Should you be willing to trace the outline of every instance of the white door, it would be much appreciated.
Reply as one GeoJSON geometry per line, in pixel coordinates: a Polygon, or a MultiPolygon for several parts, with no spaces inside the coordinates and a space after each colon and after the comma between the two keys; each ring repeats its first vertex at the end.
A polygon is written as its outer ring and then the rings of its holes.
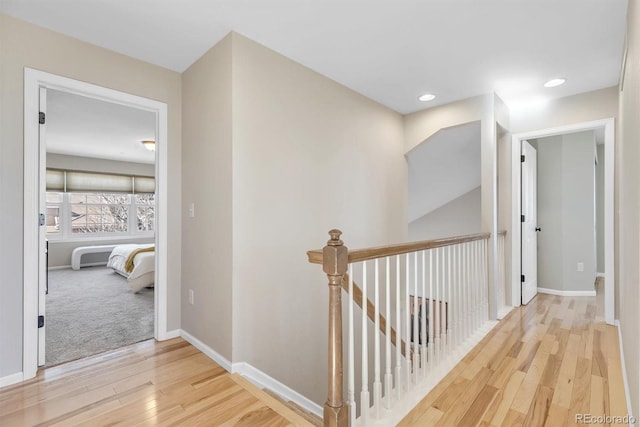
{"type": "Polygon", "coordinates": [[[46,148],[45,139],[46,141],[46,88],[41,87],[39,91],[39,107],[40,115],[39,119],[40,123],[39,128],[39,203],[40,221],[39,234],[38,279],[38,316],[38,366],[45,365],[45,308],[47,288],[46,241],[46,148]]]}
{"type": "Polygon", "coordinates": [[[522,243],[521,254],[522,294],[522,303],[527,304],[537,293],[537,172],[537,153],[535,148],[526,141],[522,141],[522,148],[521,152],[522,156],[521,169],[522,182],[521,213],[522,217],[521,228],[522,243]]]}

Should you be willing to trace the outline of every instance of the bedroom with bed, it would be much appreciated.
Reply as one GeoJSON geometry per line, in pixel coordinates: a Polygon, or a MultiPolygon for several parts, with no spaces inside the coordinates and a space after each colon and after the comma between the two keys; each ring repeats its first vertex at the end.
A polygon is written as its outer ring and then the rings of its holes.
{"type": "Polygon", "coordinates": [[[46,267],[47,271],[46,302],[45,366],[50,366],[100,353],[152,338],[154,333],[155,233],[155,115],[146,111],[62,91],[47,90],[46,175],[45,201],[46,267]]]}

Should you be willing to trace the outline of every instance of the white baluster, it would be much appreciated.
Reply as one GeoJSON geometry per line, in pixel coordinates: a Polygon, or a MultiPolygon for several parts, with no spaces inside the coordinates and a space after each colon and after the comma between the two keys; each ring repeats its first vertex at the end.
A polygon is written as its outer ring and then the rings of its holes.
{"type": "Polygon", "coordinates": [[[416,250],[414,253],[414,286],[413,309],[413,328],[412,332],[413,344],[413,380],[416,385],[418,383],[419,351],[419,346],[418,309],[418,254],[416,250]]]}
{"type": "Polygon", "coordinates": [[[441,280],[440,271],[440,248],[435,249],[435,250],[435,290],[434,301],[435,323],[434,327],[435,343],[434,349],[435,353],[435,361],[436,365],[439,365],[441,359],[440,358],[440,290],[439,292],[441,280]]]}
{"type": "Polygon", "coordinates": [[[385,292],[386,304],[385,311],[386,323],[385,338],[386,336],[385,359],[384,395],[385,397],[385,409],[391,409],[391,396],[393,384],[393,379],[391,369],[391,328],[390,305],[391,294],[390,293],[390,257],[385,257],[386,269],[385,292]]]}
{"type": "Polygon", "coordinates": [[[473,290],[472,296],[473,294],[473,332],[477,331],[478,323],[478,298],[479,300],[478,289],[480,288],[480,284],[478,282],[479,277],[478,272],[478,261],[477,240],[472,243],[472,268],[473,278],[472,282],[473,290]]]}
{"type": "Polygon", "coordinates": [[[355,393],[355,378],[354,355],[354,327],[353,308],[354,304],[353,297],[353,265],[349,264],[348,272],[349,276],[348,287],[349,291],[348,302],[348,369],[348,400],[350,421],[350,425],[354,427],[356,416],[355,393]]]}
{"type": "Polygon", "coordinates": [[[451,313],[452,309],[452,289],[454,285],[452,272],[453,270],[452,250],[452,246],[447,246],[447,266],[448,276],[446,293],[447,295],[445,307],[446,308],[445,313],[446,337],[446,341],[447,355],[450,355],[453,347],[452,342],[451,313]]]}
{"type": "Polygon", "coordinates": [[[433,257],[434,251],[432,248],[429,252],[429,300],[428,319],[429,331],[428,338],[429,342],[428,349],[428,359],[430,373],[434,371],[435,364],[434,360],[435,356],[434,346],[435,348],[434,339],[434,312],[435,308],[434,301],[434,288],[433,290],[434,280],[433,257]]]}
{"type": "MultiPolygon", "coordinates": [[[[482,312],[482,323],[487,322],[489,315],[489,285],[490,287],[488,274],[489,270],[488,259],[488,246],[489,240],[484,240],[481,245],[482,251],[482,271],[483,285],[484,306],[482,312]]],[[[502,306],[498,299],[497,309],[502,307],[502,306]]],[[[499,279],[499,272],[497,272],[498,276],[499,279]]]]}
{"type": "Polygon", "coordinates": [[[380,337],[379,306],[379,259],[376,258],[374,262],[375,273],[374,290],[374,317],[375,321],[374,336],[374,366],[373,401],[376,419],[380,418],[381,401],[382,391],[380,361],[380,337]]]}
{"type": "Polygon", "coordinates": [[[422,271],[422,294],[420,311],[421,315],[421,333],[420,337],[421,341],[420,362],[423,380],[426,376],[427,371],[426,344],[426,338],[427,334],[426,330],[427,326],[426,318],[427,320],[426,307],[426,251],[421,251],[422,271]]]}
{"type": "Polygon", "coordinates": [[[397,399],[400,400],[402,393],[402,386],[401,363],[402,359],[401,354],[402,337],[401,318],[401,302],[400,269],[400,256],[396,254],[396,281],[395,285],[396,291],[396,347],[395,383],[397,399]]]}
{"type": "Polygon", "coordinates": [[[465,341],[469,336],[470,330],[470,318],[471,320],[470,311],[470,285],[469,287],[470,280],[469,243],[464,243],[464,293],[465,297],[464,302],[465,306],[464,315],[464,337],[465,341]]]}
{"type": "Polygon", "coordinates": [[[406,278],[405,287],[405,301],[403,305],[405,309],[405,369],[404,380],[407,393],[411,390],[411,385],[410,377],[411,365],[410,331],[410,299],[409,295],[410,283],[410,258],[409,254],[405,254],[405,280],[406,278]]]}
{"type": "Polygon", "coordinates": [[[361,402],[361,425],[365,426],[368,424],[369,408],[368,372],[368,351],[367,306],[367,261],[362,261],[363,277],[362,291],[363,295],[362,300],[362,361],[361,366],[362,370],[361,375],[362,375],[361,402]]]}

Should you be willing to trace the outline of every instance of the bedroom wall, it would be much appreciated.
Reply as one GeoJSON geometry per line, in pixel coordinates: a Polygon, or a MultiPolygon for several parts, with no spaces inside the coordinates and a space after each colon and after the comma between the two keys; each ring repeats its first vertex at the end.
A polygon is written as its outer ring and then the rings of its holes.
{"type": "Polygon", "coordinates": [[[229,360],[232,360],[232,267],[233,235],[231,167],[232,161],[232,128],[231,37],[227,36],[184,72],[182,77],[183,93],[183,204],[188,207],[192,202],[195,206],[195,217],[191,218],[185,213],[182,220],[183,235],[182,246],[182,329],[195,337],[229,360]],[[194,305],[189,304],[188,291],[194,291],[194,305]]]}
{"type": "MultiPolygon", "coordinates": [[[[52,168],[87,171],[138,175],[143,176],[155,176],[155,165],[142,163],[118,161],[60,154],[56,153],[47,153],[47,167],[52,168]]],[[[49,240],[49,268],[68,267],[71,263],[71,254],[74,249],[81,246],[138,243],[154,243],[154,238],[127,237],[120,238],[102,238],[95,240],[88,239],[61,241],[49,240]]],[[[100,263],[106,265],[109,254],[104,252],[99,254],[87,254],[82,257],[82,265],[100,263]]]]}
{"type": "Polygon", "coordinates": [[[5,15],[0,15],[0,103],[0,190],[3,206],[11,206],[11,209],[0,209],[0,242],[0,292],[0,378],[22,372],[22,301],[23,289],[22,266],[23,206],[23,83],[24,67],[29,67],[168,103],[168,173],[169,177],[168,248],[168,330],[179,328],[180,323],[181,169],[181,80],[179,74],[60,34],[5,15]]]}
{"type": "Polygon", "coordinates": [[[537,219],[542,231],[538,233],[538,287],[566,291],[593,291],[596,271],[595,220],[595,138],[593,130],[537,139],[537,219]],[[577,271],[577,263],[584,263],[583,271],[577,271]]]}
{"type": "Polygon", "coordinates": [[[118,161],[60,154],[56,153],[47,153],[47,167],[53,168],[73,170],[88,171],[110,173],[128,174],[144,176],[155,176],[155,165],[142,163],[118,161]]]}
{"type": "Polygon", "coordinates": [[[307,263],[306,250],[323,247],[331,228],[342,229],[344,242],[352,248],[405,241],[407,232],[406,211],[407,173],[402,134],[402,116],[238,34],[233,34],[233,310],[233,360],[248,362],[321,405],[326,400],[327,320],[328,301],[327,280],[320,266],[307,263]]]}

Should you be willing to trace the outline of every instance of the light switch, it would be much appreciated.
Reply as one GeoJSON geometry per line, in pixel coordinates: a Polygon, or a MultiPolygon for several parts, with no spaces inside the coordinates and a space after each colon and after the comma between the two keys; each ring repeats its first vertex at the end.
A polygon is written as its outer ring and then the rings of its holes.
{"type": "Polygon", "coordinates": [[[189,207],[188,211],[189,213],[189,217],[194,218],[195,216],[195,204],[192,202],[189,207]]]}

